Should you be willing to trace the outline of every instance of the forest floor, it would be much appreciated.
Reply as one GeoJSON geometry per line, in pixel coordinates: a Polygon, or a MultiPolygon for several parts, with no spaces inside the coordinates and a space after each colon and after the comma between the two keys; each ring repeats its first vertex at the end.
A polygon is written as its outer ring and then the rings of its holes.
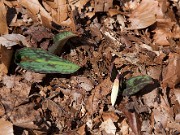
{"type": "MultiPolygon", "coordinates": [[[[180,31],[180,1],[176,0],[38,0],[0,0],[0,56],[0,135],[34,135],[45,134],[52,135],[56,134],[67,135],[135,135],[176,135],[180,134],[180,31]],[[27,47],[40,48],[45,50],[54,45],[53,38],[55,35],[64,31],[68,31],[76,34],[76,37],[69,38],[59,53],[58,51],[58,56],[70,61],[80,66],[80,69],[74,73],[69,74],[51,73],[44,74],[23,69],[14,62],[16,50],[27,47]],[[124,87],[121,87],[122,80],[127,80],[133,77],[145,75],[151,77],[153,82],[136,93],[123,95],[124,87]],[[111,91],[116,82],[118,84],[119,90],[119,94],[112,97],[111,91]],[[116,103],[112,106],[112,99],[117,97],[116,103]],[[115,79],[118,72],[121,77],[115,79]]],[[[139,86],[140,81],[134,85],[139,86]]]]}

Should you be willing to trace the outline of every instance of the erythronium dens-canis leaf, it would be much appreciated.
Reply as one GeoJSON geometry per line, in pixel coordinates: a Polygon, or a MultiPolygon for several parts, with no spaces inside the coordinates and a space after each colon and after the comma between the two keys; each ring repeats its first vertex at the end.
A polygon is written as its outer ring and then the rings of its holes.
{"type": "Polygon", "coordinates": [[[70,74],[76,72],[80,67],[77,65],[67,60],[65,60],[53,54],[42,49],[34,48],[25,48],[18,50],[15,55],[15,63],[21,67],[27,70],[29,70],[40,73],[55,73],[70,74]]]}
{"type": "Polygon", "coordinates": [[[77,35],[69,31],[65,31],[61,32],[59,34],[55,35],[53,39],[54,43],[51,47],[49,47],[48,51],[54,54],[60,53],[63,47],[67,41],[69,39],[73,37],[76,37],[77,35]]]}
{"type": "Polygon", "coordinates": [[[126,83],[126,89],[124,89],[122,95],[125,96],[130,96],[138,92],[143,89],[143,88],[149,84],[153,84],[154,82],[153,80],[150,76],[146,75],[142,75],[144,76],[139,76],[133,77],[127,80],[126,83]]]}

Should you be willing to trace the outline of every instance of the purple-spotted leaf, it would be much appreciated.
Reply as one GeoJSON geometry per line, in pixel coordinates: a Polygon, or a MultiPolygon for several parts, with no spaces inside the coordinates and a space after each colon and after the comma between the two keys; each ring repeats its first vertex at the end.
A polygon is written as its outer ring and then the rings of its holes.
{"type": "Polygon", "coordinates": [[[27,70],[29,70],[40,73],[57,73],[68,74],[76,72],[80,67],[77,65],[67,60],[65,60],[53,54],[41,49],[35,48],[25,48],[18,50],[15,55],[15,63],[21,67],[27,70]]]}
{"type": "Polygon", "coordinates": [[[122,94],[124,96],[129,96],[134,94],[138,92],[143,89],[143,88],[149,84],[153,84],[154,82],[152,78],[149,76],[145,75],[143,76],[139,76],[133,77],[127,80],[126,83],[126,90],[125,88],[122,94]]]}
{"type": "Polygon", "coordinates": [[[55,35],[54,39],[53,37],[54,44],[55,45],[53,45],[50,47],[49,47],[48,51],[52,53],[57,54],[59,51],[60,53],[63,47],[67,41],[69,39],[73,37],[76,37],[77,35],[69,31],[65,31],[63,32],[58,33],[60,34],[55,35]]]}

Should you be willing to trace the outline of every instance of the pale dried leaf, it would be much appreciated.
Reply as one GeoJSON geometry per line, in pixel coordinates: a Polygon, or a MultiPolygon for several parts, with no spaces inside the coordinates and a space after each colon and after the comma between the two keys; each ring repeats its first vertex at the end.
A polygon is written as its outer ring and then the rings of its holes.
{"type": "Polygon", "coordinates": [[[24,46],[30,47],[30,46],[26,40],[26,37],[22,36],[24,35],[18,34],[5,34],[7,35],[2,35],[0,38],[0,44],[8,48],[12,47],[12,46],[20,44],[19,45],[22,43],[24,46]]]}

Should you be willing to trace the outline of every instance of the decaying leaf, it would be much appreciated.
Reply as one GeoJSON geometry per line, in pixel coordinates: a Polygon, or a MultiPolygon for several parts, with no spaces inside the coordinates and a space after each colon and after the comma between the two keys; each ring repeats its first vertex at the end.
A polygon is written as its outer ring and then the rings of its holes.
{"type": "Polygon", "coordinates": [[[56,73],[69,74],[77,71],[80,67],[77,65],[67,60],[65,60],[44,50],[35,48],[24,48],[19,50],[18,50],[15,55],[15,63],[21,67],[27,70],[31,70],[40,73],[56,73]]]}
{"type": "Polygon", "coordinates": [[[145,75],[143,76],[139,76],[133,77],[127,80],[126,83],[126,88],[123,92],[122,95],[125,96],[129,96],[134,94],[138,92],[143,89],[146,85],[154,83],[153,79],[149,76],[145,75]]]}
{"type": "Polygon", "coordinates": [[[50,46],[52,47],[49,47],[48,51],[52,53],[57,54],[57,52],[61,52],[62,49],[65,44],[69,38],[71,38],[77,36],[77,35],[69,31],[63,31],[65,32],[61,32],[58,34],[53,38],[54,42],[54,45],[50,46]]]}

